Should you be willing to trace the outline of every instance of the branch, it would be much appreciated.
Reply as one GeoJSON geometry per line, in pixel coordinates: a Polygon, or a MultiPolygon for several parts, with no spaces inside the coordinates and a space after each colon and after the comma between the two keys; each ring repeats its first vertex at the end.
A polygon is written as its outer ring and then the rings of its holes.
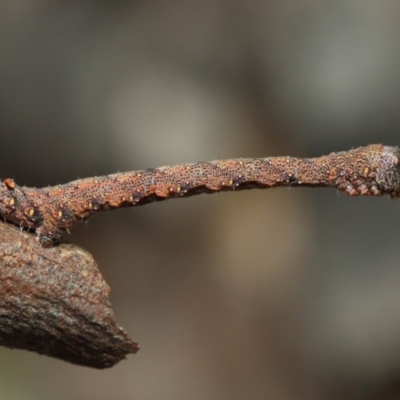
{"type": "Polygon", "coordinates": [[[368,146],[311,159],[276,157],[250,159],[236,159],[188,164],[82,179],[62,185],[40,189],[18,186],[11,178],[0,182],[0,216],[20,226],[35,229],[39,242],[32,235],[7,224],[0,223],[0,345],[31,350],[77,364],[100,368],[111,367],[127,355],[138,351],[138,344],[132,341],[116,324],[108,298],[109,289],[91,256],[80,248],[64,244],[52,247],[60,241],[63,232],[98,212],[174,198],[181,198],[203,193],[284,186],[334,187],[352,196],[365,195],[400,197],[400,148],[380,145],[368,146]]]}
{"type": "Polygon", "coordinates": [[[0,222],[0,345],[33,351],[80,365],[96,368],[107,368],[116,364],[129,353],[136,353],[139,348],[116,323],[108,297],[110,290],[91,255],[80,248],[70,244],[64,244],[51,248],[43,248],[32,234],[21,231],[15,226],[0,222]]]}

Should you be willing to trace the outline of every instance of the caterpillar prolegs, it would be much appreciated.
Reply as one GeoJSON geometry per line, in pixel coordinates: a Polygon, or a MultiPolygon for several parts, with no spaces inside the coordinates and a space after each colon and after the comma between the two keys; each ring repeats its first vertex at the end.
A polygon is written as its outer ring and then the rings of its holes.
{"type": "Polygon", "coordinates": [[[380,145],[370,145],[347,151],[335,153],[315,158],[271,157],[267,158],[248,158],[175,165],[77,180],[69,183],[41,189],[19,186],[11,179],[6,179],[0,182],[0,216],[21,226],[35,230],[41,244],[48,247],[60,241],[63,233],[78,222],[85,220],[97,212],[144,204],[174,198],[181,198],[204,193],[285,186],[333,187],[352,196],[365,195],[381,196],[388,193],[392,198],[400,197],[400,152],[398,148],[380,145]]]}

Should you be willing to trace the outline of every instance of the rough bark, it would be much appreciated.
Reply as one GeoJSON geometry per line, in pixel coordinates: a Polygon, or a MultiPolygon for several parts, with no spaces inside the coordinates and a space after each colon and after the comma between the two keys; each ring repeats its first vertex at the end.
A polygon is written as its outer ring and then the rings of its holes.
{"type": "Polygon", "coordinates": [[[135,353],[139,347],[116,323],[108,296],[110,291],[91,255],[80,248],[70,244],[63,244],[50,248],[43,248],[38,242],[37,237],[33,234],[22,231],[10,224],[0,222],[0,345],[12,348],[25,349],[80,365],[96,368],[107,368],[113,366],[130,353],[135,353]]]}

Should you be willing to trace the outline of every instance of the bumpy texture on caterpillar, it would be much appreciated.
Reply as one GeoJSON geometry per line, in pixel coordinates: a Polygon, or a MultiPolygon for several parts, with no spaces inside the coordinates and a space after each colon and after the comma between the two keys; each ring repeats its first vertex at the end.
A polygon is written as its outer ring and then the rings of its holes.
{"type": "Polygon", "coordinates": [[[35,229],[42,246],[50,246],[60,241],[62,233],[78,222],[85,220],[96,212],[149,203],[155,201],[221,191],[286,186],[334,187],[352,196],[363,195],[380,195],[388,194],[393,198],[400,197],[400,152],[398,148],[380,145],[372,145],[311,159],[304,158],[280,157],[245,159],[237,159],[177,165],[78,180],[62,185],[39,189],[19,186],[11,179],[6,179],[0,183],[0,216],[24,227],[35,229]]]}

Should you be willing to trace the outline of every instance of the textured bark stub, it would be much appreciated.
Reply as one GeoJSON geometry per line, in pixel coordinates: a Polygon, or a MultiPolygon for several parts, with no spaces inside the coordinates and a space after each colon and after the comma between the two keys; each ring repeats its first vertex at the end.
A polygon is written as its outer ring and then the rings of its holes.
{"type": "Polygon", "coordinates": [[[108,297],[110,290],[91,255],[80,248],[69,244],[64,244],[51,248],[42,248],[33,234],[22,232],[11,224],[0,223],[0,345],[12,348],[25,349],[57,358],[76,364],[97,368],[107,368],[113,366],[130,353],[135,353],[139,348],[116,323],[108,297]]]}

